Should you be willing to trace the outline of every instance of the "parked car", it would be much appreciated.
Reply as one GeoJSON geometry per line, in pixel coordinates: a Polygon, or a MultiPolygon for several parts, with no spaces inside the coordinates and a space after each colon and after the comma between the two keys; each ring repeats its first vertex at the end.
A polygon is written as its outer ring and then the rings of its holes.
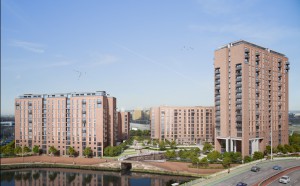
{"type": "Polygon", "coordinates": [[[286,184],[290,182],[290,177],[285,175],[286,176],[282,176],[279,180],[280,183],[282,183],[286,184]]]}
{"type": "Polygon", "coordinates": [[[277,170],[281,170],[283,168],[277,165],[276,165],[272,167],[274,168],[272,169],[277,170]]]}
{"type": "Polygon", "coordinates": [[[257,166],[253,166],[251,169],[252,172],[256,172],[260,171],[260,167],[257,166]]]}
{"type": "Polygon", "coordinates": [[[238,182],[236,186],[247,186],[247,184],[243,182],[239,182],[239,184],[238,182]]]}

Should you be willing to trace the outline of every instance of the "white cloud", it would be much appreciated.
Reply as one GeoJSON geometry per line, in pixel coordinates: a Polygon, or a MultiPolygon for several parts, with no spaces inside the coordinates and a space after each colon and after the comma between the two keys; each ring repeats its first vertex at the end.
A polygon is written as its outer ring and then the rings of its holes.
{"type": "Polygon", "coordinates": [[[89,66],[93,66],[106,65],[115,63],[120,60],[115,56],[110,54],[101,54],[99,55],[95,55],[91,56],[91,58],[90,63],[86,64],[89,66]]]}
{"type": "Polygon", "coordinates": [[[29,51],[37,53],[44,53],[45,51],[45,46],[40,44],[31,42],[16,40],[12,41],[11,41],[10,45],[16,47],[22,48],[29,51]]]}

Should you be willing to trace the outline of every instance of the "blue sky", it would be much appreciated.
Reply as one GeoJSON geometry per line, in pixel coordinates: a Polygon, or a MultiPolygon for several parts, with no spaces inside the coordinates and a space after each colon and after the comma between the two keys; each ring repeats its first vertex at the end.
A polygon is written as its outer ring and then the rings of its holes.
{"type": "Polygon", "coordinates": [[[192,0],[188,1],[176,0],[153,1],[139,0],[117,0],[111,1],[97,0],[81,1],[77,0],[49,1],[31,0],[27,1],[15,0],[1,0],[1,114],[14,114],[14,98],[24,93],[49,93],[105,90],[118,99],[118,109],[127,109],[165,105],[197,105],[210,106],[214,105],[213,90],[213,58],[214,50],[220,46],[241,39],[249,41],[285,54],[289,59],[291,66],[289,74],[289,110],[300,110],[300,88],[299,84],[300,54],[300,1],[267,0],[263,1],[255,0],[238,1],[232,0],[225,1],[219,0],[192,0]],[[81,72],[80,79],[77,71],[81,72]]]}

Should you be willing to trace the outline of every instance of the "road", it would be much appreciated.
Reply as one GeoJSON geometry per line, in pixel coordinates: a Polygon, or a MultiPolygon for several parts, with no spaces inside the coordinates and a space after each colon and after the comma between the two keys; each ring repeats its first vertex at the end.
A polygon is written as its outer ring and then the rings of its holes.
{"type": "Polygon", "coordinates": [[[249,165],[242,168],[236,170],[224,176],[217,176],[216,178],[200,183],[196,184],[196,185],[221,186],[234,186],[239,182],[243,182],[248,184],[249,186],[254,185],[259,182],[269,177],[277,172],[277,170],[273,170],[272,168],[274,165],[278,165],[282,167],[282,169],[284,169],[298,165],[300,166],[300,159],[285,159],[287,160],[282,160],[264,161],[256,164],[262,169],[258,172],[251,172],[250,170],[253,165],[249,165]]]}
{"type": "MultiPolygon", "coordinates": [[[[287,174],[290,178],[291,182],[288,184],[286,185],[292,186],[299,186],[300,184],[300,170],[292,172],[288,174],[287,174]]],[[[280,179],[277,179],[270,184],[268,185],[271,186],[281,186],[286,184],[279,183],[278,180],[280,179]]]]}

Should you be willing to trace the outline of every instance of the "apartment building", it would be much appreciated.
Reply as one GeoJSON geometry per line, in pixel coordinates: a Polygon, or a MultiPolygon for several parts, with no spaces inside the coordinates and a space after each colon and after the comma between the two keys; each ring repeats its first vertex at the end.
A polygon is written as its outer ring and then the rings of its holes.
{"type": "Polygon", "coordinates": [[[151,139],[157,139],[162,140],[166,139],[170,141],[174,140],[179,144],[184,144],[188,145],[193,144],[200,144],[204,142],[208,142],[213,143],[214,141],[214,107],[203,107],[199,106],[189,107],[180,107],[162,106],[160,107],[154,107],[150,109],[151,129],[151,139]]]}
{"type": "Polygon", "coordinates": [[[119,139],[122,140],[120,141],[128,139],[130,136],[130,112],[125,112],[121,111],[123,112],[118,112],[118,128],[119,126],[118,130],[119,134],[118,132],[119,139]]]}
{"type": "Polygon", "coordinates": [[[285,55],[263,47],[242,40],[236,42],[230,43],[217,49],[214,56],[215,104],[215,148],[220,151],[235,152],[241,152],[243,156],[252,154],[256,151],[264,151],[267,145],[277,146],[279,144],[288,144],[288,80],[289,64],[288,59],[285,55]]]}
{"type": "Polygon", "coordinates": [[[116,105],[116,98],[108,96],[105,91],[97,91],[94,92],[46,94],[24,94],[15,99],[15,136],[16,146],[25,146],[33,147],[34,145],[38,145],[44,153],[48,152],[49,147],[53,146],[58,149],[61,155],[67,154],[68,149],[71,145],[81,156],[83,151],[87,147],[91,147],[94,156],[100,157],[103,156],[103,149],[109,145],[115,145],[118,138],[118,127],[116,105]]]}

